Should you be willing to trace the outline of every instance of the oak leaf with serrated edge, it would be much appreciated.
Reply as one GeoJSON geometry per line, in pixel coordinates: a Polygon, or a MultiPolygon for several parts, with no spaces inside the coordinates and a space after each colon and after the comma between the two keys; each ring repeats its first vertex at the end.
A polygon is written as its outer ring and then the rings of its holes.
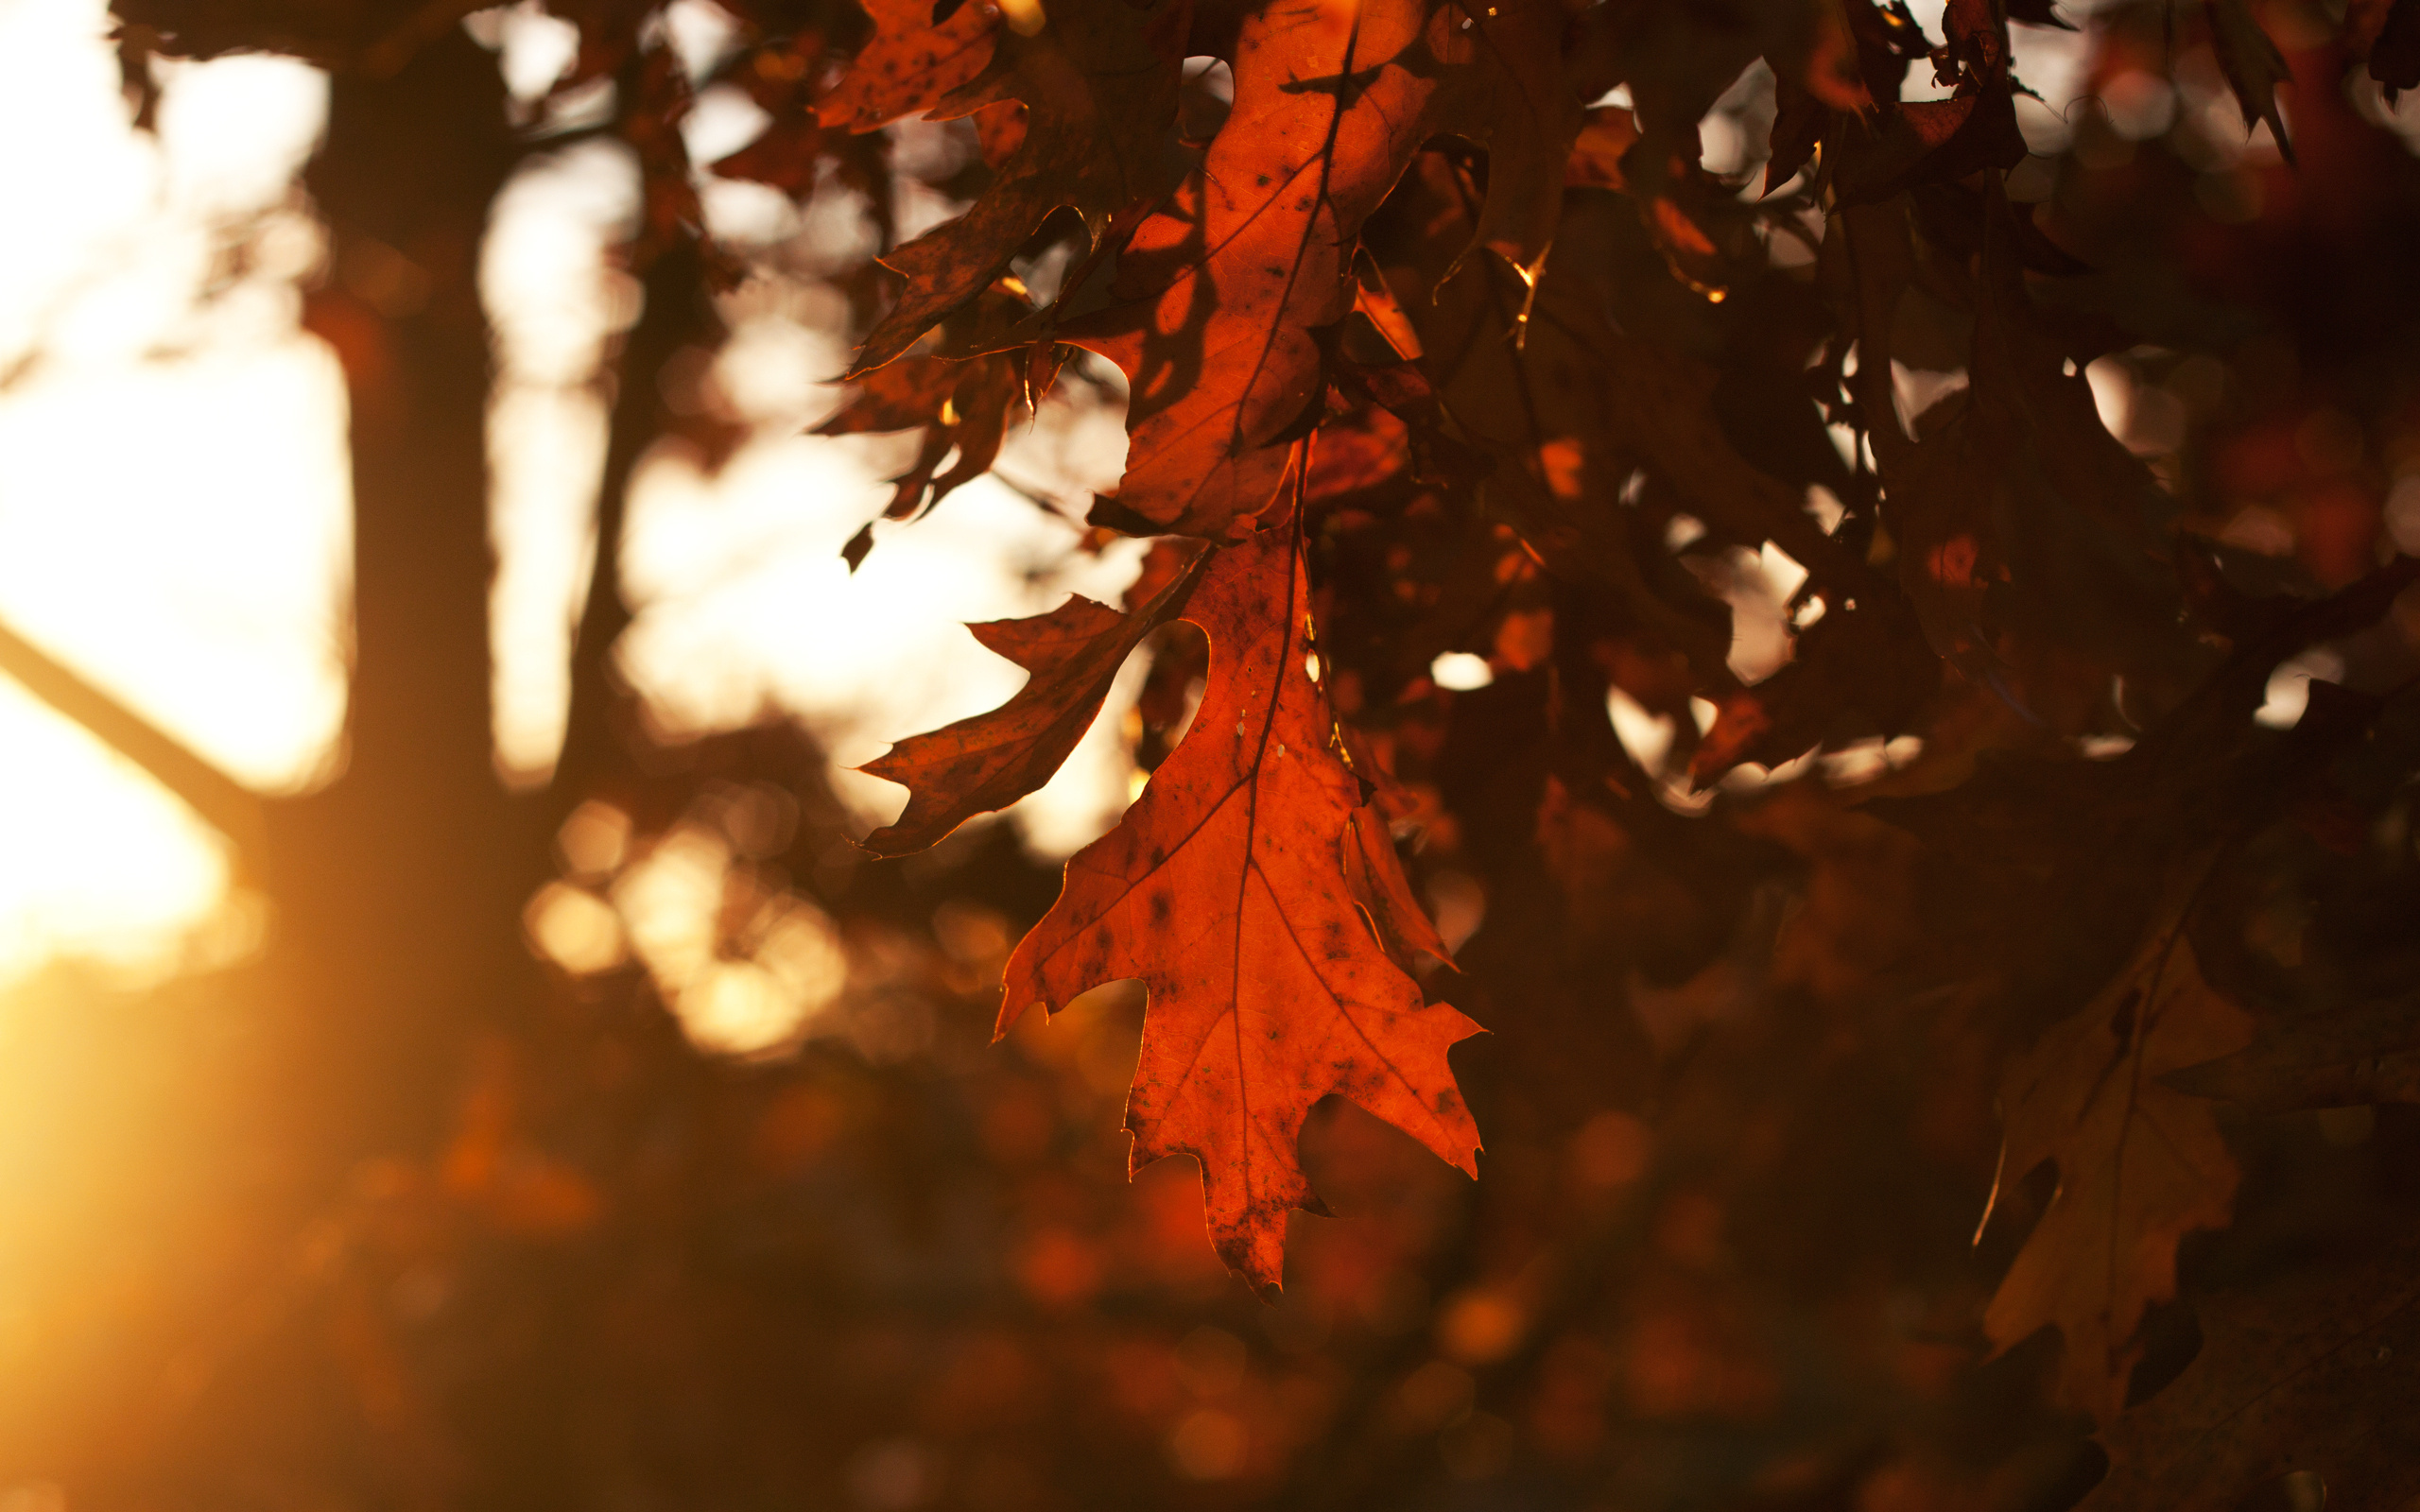
{"type": "Polygon", "coordinates": [[[1115,498],[1119,517],[1186,534],[1246,535],[1275,499],[1294,438],[1322,391],[1319,345],[1310,333],[1342,318],[1354,303],[1351,258],[1362,222],[1390,192],[1421,143],[1442,132],[1500,146],[1470,245],[1490,246],[1533,269],[1552,235],[1568,146],[1581,114],[1556,99],[1544,0],[1514,0],[1475,23],[1457,7],[1422,0],[1360,0],[1351,5],[1263,8],[1244,20],[1234,55],[1235,103],[1202,163],[1125,246],[1106,306],[1068,318],[1054,335],[1114,360],[1131,380],[1129,462],[1115,498]]]}
{"type": "Polygon", "coordinates": [[[1136,644],[1183,608],[1203,560],[1199,544],[1164,542],[1156,550],[1129,599],[1140,606],[1127,614],[1078,595],[1044,616],[968,626],[980,644],[1032,674],[1025,686],[1000,708],[906,740],[859,770],[909,786],[909,801],[898,819],[859,842],[876,855],[896,856],[925,849],[977,814],[1001,809],[1041,787],[1062,765],[1095,719],[1113,681],[1136,644]]]}
{"type": "Polygon", "coordinates": [[[875,26],[873,35],[857,53],[840,81],[818,102],[817,114],[823,126],[857,132],[871,131],[898,119],[924,113],[949,93],[980,75],[991,61],[999,21],[996,8],[979,4],[963,4],[939,26],[933,25],[929,0],[858,0],[875,26]]]}
{"type": "Polygon", "coordinates": [[[2062,1388],[2072,1403],[2107,1424],[2121,1409],[2142,1346],[2137,1334],[2147,1309],[2176,1295],[2176,1248],[2186,1234],[2228,1224],[2239,1172],[2221,1138],[2212,1103],[2171,1088],[2161,1079],[2167,1073],[2233,1053],[2251,1039],[2251,1017],[2218,995],[2201,975],[2178,913],[2173,912],[2085,1009],[2054,1025],[2007,1070],[2001,1096],[2004,1135],[2001,1181],[2021,1179],[2047,1160],[2058,1167],[2060,1186],[1988,1306],[1983,1325],[1996,1349],[2005,1350],[2048,1326],[2063,1335],[2062,1388]]]}
{"type": "MultiPolygon", "coordinates": [[[[1449,1005],[1432,1004],[1377,939],[1345,883],[1340,851],[1362,799],[1360,782],[1335,751],[1335,726],[1322,684],[1311,679],[1307,581],[1291,524],[1216,552],[1202,571],[1182,615],[1204,631],[1212,654],[1208,684],[1189,730],[1116,829],[1069,860],[1060,899],[1011,956],[999,1031],[1004,1034],[1037,1001],[1055,1011],[1102,982],[1139,978],[1150,992],[1128,1115],[1132,1170],[1182,1152],[1200,1160],[1209,1230],[1219,1256],[1265,1292],[1279,1283],[1287,1212],[1318,1202],[1298,1163],[1297,1140],[1306,1114],[1322,1096],[1337,1092],[1409,1133],[1443,1160],[1475,1176],[1478,1135],[1447,1063],[1447,1048],[1481,1029],[1449,1005]]],[[[1398,867],[1391,848],[1370,848],[1363,860],[1381,869],[1398,867]]]]}
{"type": "Polygon", "coordinates": [[[929,117],[949,120],[1013,100],[1026,106],[1023,137],[992,183],[968,210],[882,258],[908,281],[896,305],[862,342],[855,370],[874,369],[897,357],[936,323],[989,285],[1054,210],[1072,207],[1097,243],[1114,216],[1139,212],[1179,179],[1182,160],[1172,155],[1190,0],[1161,0],[1147,9],[1120,0],[1051,0],[1044,30],[1031,37],[1003,34],[986,70],[933,105],[929,117]]]}

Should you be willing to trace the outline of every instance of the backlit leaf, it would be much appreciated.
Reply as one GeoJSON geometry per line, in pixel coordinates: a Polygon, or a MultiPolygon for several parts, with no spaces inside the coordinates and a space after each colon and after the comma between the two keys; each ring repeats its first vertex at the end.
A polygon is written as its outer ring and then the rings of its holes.
{"type": "Polygon", "coordinates": [[[968,627],[983,645],[1030,672],[1030,680],[1002,708],[905,740],[861,770],[910,786],[910,800],[898,820],[872,833],[861,843],[876,855],[896,856],[928,847],[977,814],[1004,808],[1043,785],[1063,763],[1093,722],[1119,669],[1144,637],[1182,610],[1203,561],[1199,546],[1159,547],[1136,593],[1140,607],[1123,614],[1079,595],[1044,616],[968,627]]]}
{"type": "Polygon", "coordinates": [[[986,70],[933,104],[931,116],[947,120],[1014,101],[1025,105],[1023,138],[999,167],[996,179],[969,210],[890,254],[884,261],[909,280],[895,307],[867,337],[856,357],[857,370],[876,369],[895,358],[934,324],[988,286],[1053,211],[1070,206],[1097,241],[1113,216],[1140,210],[1180,176],[1172,144],[1189,0],[1162,0],[1143,8],[1119,0],[1053,0],[1038,35],[1001,34],[986,70]]]}
{"type": "MultiPolygon", "coordinates": [[[[1451,1006],[1425,1002],[1420,987],[1387,953],[1346,885],[1341,857],[1362,802],[1361,782],[1340,756],[1325,692],[1305,665],[1313,651],[1307,583],[1292,528],[1279,528],[1215,553],[1183,611],[1209,639],[1210,680],[1190,730],[1115,831],[1070,859],[1061,898],[1011,957],[1000,1023],[1003,1034],[1037,1001],[1055,1011],[1101,982],[1139,978],[1150,993],[1128,1114],[1132,1169],[1182,1152],[1200,1159],[1210,1231],[1220,1257],[1264,1290],[1279,1283],[1287,1212],[1317,1204],[1295,1148],[1305,1116],[1322,1097],[1337,1092],[1410,1133],[1442,1159],[1475,1176],[1478,1132],[1447,1064],[1446,1050],[1480,1028],[1451,1006]]],[[[1382,874],[1396,866],[1392,849],[1365,848],[1362,859],[1382,874]]],[[[1391,877],[1374,890],[1394,897],[1403,884],[1391,877]]]]}

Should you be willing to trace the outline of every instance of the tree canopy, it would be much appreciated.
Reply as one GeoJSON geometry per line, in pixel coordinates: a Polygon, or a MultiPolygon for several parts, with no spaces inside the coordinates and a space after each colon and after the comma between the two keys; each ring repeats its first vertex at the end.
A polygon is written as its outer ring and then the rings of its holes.
{"type": "Polygon", "coordinates": [[[229,1148],[283,1154],[274,1179],[218,1186],[194,1273],[0,1439],[0,1466],[96,1505],[1114,1507],[1131,1505],[2003,1508],[2399,1506],[2420,1493],[2411,1413],[2420,730],[2420,305],[2406,263],[2420,223],[2420,0],[1952,1],[1920,17],[1902,0],[722,0],[728,41],[702,64],[676,45],[678,2],[559,0],[577,59],[520,112],[458,4],[117,0],[130,108],[147,115],[156,60],[271,49],[330,71],[330,124],[306,180],[338,267],[400,257],[426,285],[406,306],[330,278],[304,315],[345,363],[358,540],[350,766],[323,793],[275,802],[242,794],[33,647],[0,642],[0,662],[226,828],[279,911],[262,957],[199,993],[259,1032],[210,1071],[229,1148]],[[856,355],[823,436],[909,433],[913,460],[844,555],[852,571],[991,469],[1016,430],[1081,394],[1123,403],[1128,453],[1078,549],[1150,541],[1125,597],[970,628],[1029,679],[1001,708],[899,742],[866,769],[908,790],[895,821],[861,833],[805,734],[779,720],[687,743],[663,738],[614,662],[631,480],[667,437],[720,460],[749,438],[685,380],[751,286],[808,276],[835,288],[856,355]],[[619,351],[564,757],[543,792],[495,783],[487,724],[487,333],[476,262],[489,206],[521,162],[576,138],[617,142],[644,187],[623,259],[645,301],[619,351]],[[628,925],[631,878],[675,864],[706,880],[706,962],[819,1004],[821,1030],[738,1060],[684,1041],[646,940],[584,960],[548,950],[541,903],[628,925]],[[1139,776],[1124,817],[1057,869],[983,818],[1040,788],[1110,707],[1139,776]],[[813,268],[716,233],[700,191],[714,179],[755,182],[866,233],[813,268]],[[693,163],[683,124],[708,94],[751,102],[763,129],[734,155],[693,163]],[[2054,111],[2022,77],[2038,59],[2076,78],[2054,111]]]}

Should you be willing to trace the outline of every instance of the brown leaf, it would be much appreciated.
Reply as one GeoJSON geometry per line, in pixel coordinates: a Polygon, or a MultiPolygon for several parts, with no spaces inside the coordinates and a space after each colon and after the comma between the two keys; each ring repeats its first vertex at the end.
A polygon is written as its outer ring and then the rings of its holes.
{"type": "Polygon", "coordinates": [[[1967,291],[1975,315],[1965,360],[1970,383],[1903,424],[1891,374],[1914,314],[1927,307],[1908,293],[1917,253],[1910,201],[1853,209],[1843,216],[1858,286],[1858,371],[1853,383],[1885,489],[1882,521],[1894,540],[1899,579],[1937,653],[1972,677],[2008,684],[2013,669],[2023,677],[2012,692],[2031,716],[2069,733],[2118,674],[2133,688],[2165,696],[2189,683],[2199,651],[2178,628],[2179,595],[2164,530],[2176,507],[2150,472],[2103,424],[2074,341],[2035,301],[2025,282],[2016,218],[1996,185],[1979,206],[1978,275],[1967,291]]]}
{"type": "Polygon", "coordinates": [[[1440,9],[1447,16],[1460,9],[1471,30],[1462,35],[1470,48],[1455,100],[1441,127],[1487,149],[1490,179],[1473,246],[1495,251],[1533,288],[1555,235],[1566,177],[1586,115],[1566,74],[1564,46],[1567,17],[1564,7],[1529,0],[1505,3],[1459,5],[1440,9]]]}
{"type": "MultiPolygon", "coordinates": [[[[1447,1065],[1446,1049],[1480,1029],[1450,1005],[1425,1003],[1419,986],[1388,956],[1346,884],[1340,853],[1361,801],[1360,783],[1338,754],[1325,691],[1305,666],[1312,650],[1308,585],[1290,526],[1215,552],[1183,612],[1206,634],[1212,652],[1209,684],[1189,731],[1116,829],[1071,859],[1059,901],[1011,957],[1000,1023],[1003,1034],[1037,1000],[1054,1011],[1103,981],[1140,978],[1150,992],[1128,1116],[1133,1170],[1179,1152],[1201,1160],[1209,1229],[1221,1258],[1265,1290],[1279,1283],[1287,1211],[1318,1201],[1298,1165],[1296,1141],[1311,1106],[1333,1091],[1400,1126],[1445,1160],[1474,1175],[1478,1132],[1447,1065]]],[[[1380,871],[1395,866],[1392,849],[1364,857],[1380,871]]]]}
{"type": "Polygon", "coordinates": [[[961,364],[927,357],[905,362],[854,381],[857,391],[840,410],[814,428],[814,434],[827,436],[890,432],[933,424],[950,401],[964,370],[961,364]]]}
{"type": "Polygon", "coordinates": [[[2239,1050],[2252,1038],[2250,1016],[2217,995],[2202,976],[2174,915],[2084,1010],[2052,1027],[2033,1048],[2013,1063],[2002,1085],[2002,1182],[2020,1179],[2047,1160],[2056,1162],[2061,1186],[1989,1305],[1984,1328],[1997,1349],[2008,1349],[2046,1327],[2057,1327],[2066,1344],[2060,1383],[2066,1398],[2105,1424],[2118,1417],[2141,1349],[2137,1332],[2148,1308],[2175,1295],[2176,1246],[2187,1233],[2227,1224],[2238,1176],[2208,1102],[2168,1086],[2165,1074],[2239,1050]]]}
{"type": "Polygon", "coordinates": [[[768,130],[747,146],[707,165],[719,178],[762,184],[782,191],[794,198],[803,198],[815,186],[822,129],[811,115],[794,114],[778,119],[768,130]]]}
{"type": "Polygon", "coordinates": [[[2293,1504],[2365,1508],[2408,1507],[2420,1493],[2420,1437],[2410,1404],[2420,1392],[2420,1237],[2405,1231],[2362,1256],[2301,1269],[2275,1283],[2210,1299],[2200,1306],[2204,1347],[2181,1378],[2102,1433],[2112,1469],[2081,1507],[2083,1512],[2226,1512],[2252,1505],[2287,1504],[2288,1477],[2303,1479],[2310,1498],[2293,1504]]]}
{"type": "Polygon", "coordinates": [[[818,104],[818,116],[825,127],[858,132],[871,131],[897,119],[921,114],[982,72],[991,60],[1000,13],[986,4],[963,4],[937,26],[928,0],[859,0],[876,26],[873,37],[858,51],[846,75],[818,104]]]}
{"type": "Polygon", "coordinates": [[[2420,0],[2395,0],[2391,9],[2387,11],[2369,55],[2367,72],[2383,85],[2385,97],[2392,106],[2400,91],[2420,86],[2420,0]]]}
{"type": "Polygon", "coordinates": [[[920,429],[924,432],[917,457],[907,472],[891,479],[896,490],[885,513],[891,518],[907,518],[987,472],[996,457],[1011,419],[1026,408],[1027,370],[1024,352],[1006,352],[960,361],[927,355],[908,357],[856,378],[857,393],[840,411],[815,428],[813,434],[827,436],[920,429]],[[945,473],[938,471],[954,451],[959,460],[945,473]]]}
{"type": "Polygon", "coordinates": [[[1742,459],[1722,433],[1709,406],[1717,374],[1693,357],[1655,347],[1613,325],[1600,284],[1637,223],[1634,211],[1613,194],[1573,191],[1558,233],[1563,250],[1539,281],[1526,341],[1516,342],[1524,288],[1504,273],[1440,282],[1448,253],[1475,215],[1478,199],[1461,172],[1439,152],[1423,153],[1389,214],[1426,215],[1413,259],[1384,269],[1398,298],[1419,326],[1423,368],[1461,436],[1495,459],[1488,494],[1551,570],[1604,583],[1656,640],[1683,650],[1717,700],[1733,684],[1725,665],[1730,627],[1697,611],[1712,600],[1684,573],[1679,603],[1659,590],[1624,530],[1624,479],[1641,466],[1677,490],[1690,511],[1733,541],[1773,541],[1809,569],[1815,588],[1835,585],[1851,563],[1805,511],[1803,493],[1742,459]]]}
{"type": "Polygon", "coordinates": [[[1031,673],[1028,683],[1001,708],[904,741],[859,769],[910,787],[909,801],[898,820],[868,835],[860,844],[876,855],[898,856],[929,847],[977,814],[1002,809],[1046,783],[1092,724],[1118,671],[1142,639],[1182,610],[1203,560],[1200,546],[1162,544],[1135,594],[1142,606],[1124,615],[1079,595],[1046,615],[968,627],[983,645],[1031,673]]]}
{"type": "Polygon", "coordinates": [[[1768,137],[1768,159],[1762,188],[1768,197],[1813,162],[1824,134],[1832,118],[1831,109],[1810,90],[1786,77],[1776,83],[1776,114],[1768,137]]]}
{"type": "Polygon", "coordinates": [[[1619,106],[1605,106],[1587,111],[1582,128],[1574,140],[1565,173],[1566,185],[1601,187],[1616,191],[1626,188],[1621,160],[1640,138],[1633,112],[1619,106]]]}
{"type": "Polygon", "coordinates": [[[1113,217],[1137,213],[1173,183],[1178,172],[1170,155],[1190,0],[1162,0],[1147,9],[1119,0],[1052,0],[1044,30],[1031,37],[1003,34],[985,71],[933,104],[931,117],[951,120],[1011,101],[1025,105],[1023,136],[991,185],[968,211],[886,256],[884,262],[909,280],[896,306],[868,336],[857,353],[856,371],[877,369],[898,356],[942,318],[989,286],[1048,215],[1063,206],[1074,208],[1097,243],[1113,217]]]}
{"type": "Polygon", "coordinates": [[[1854,607],[1835,607],[1797,637],[1793,660],[1764,681],[1722,700],[1714,723],[1690,760],[1691,776],[1702,784],[1708,784],[1743,761],[1772,767],[1806,752],[1825,738],[1844,714],[1860,714],[1887,737],[1912,730],[1919,713],[1940,689],[1941,665],[1927,648],[1905,597],[1877,583],[1866,589],[1854,607]]]}
{"type": "Polygon", "coordinates": [[[801,199],[813,189],[821,157],[823,127],[816,112],[815,88],[821,60],[822,38],[818,32],[803,32],[794,37],[759,46],[737,72],[736,81],[753,102],[772,118],[767,128],[754,141],[708,165],[717,177],[765,184],[801,199]]]}
{"type": "Polygon", "coordinates": [[[1957,65],[1958,87],[1950,98],[1902,103],[1890,110],[1874,130],[1855,132],[1847,140],[1835,189],[1841,205],[1880,201],[1918,183],[1953,181],[1980,170],[2013,168],[2028,150],[2015,118],[2006,27],[1983,0],[1950,0],[1944,12],[1945,55],[1957,65]]]}
{"type": "Polygon", "coordinates": [[[2306,1016],[2268,1028],[2256,1043],[2223,1058],[2170,1074],[2167,1084],[2198,1096],[2227,1099],[2264,1113],[2311,1108],[2420,1102],[2420,1006],[2408,999],[2395,999],[2306,1016]]]}
{"type": "Polygon", "coordinates": [[[2248,0],[2205,0],[2214,53],[2238,101],[2247,130],[2259,122],[2267,121],[2281,153],[2291,163],[2295,156],[2274,94],[2278,84],[2291,81],[2291,72],[2279,50],[2253,16],[2248,0]]]}

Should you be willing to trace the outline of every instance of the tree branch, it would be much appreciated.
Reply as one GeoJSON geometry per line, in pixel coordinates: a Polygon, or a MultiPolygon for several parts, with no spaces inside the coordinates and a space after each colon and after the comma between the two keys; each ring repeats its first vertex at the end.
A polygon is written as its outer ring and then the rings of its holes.
{"type": "Polygon", "coordinates": [[[708,294],[700,249],[694,236],[683,235],[660,252],[644,273],[640,317],[624,339],[596,505],[596,555],[571,656],[571,695],[563,744],[550,787],[557,823],[596,781],[631,759],[619,727],[635,698],[611,664],[614,648],[633,616],[624,598],[620,571],[621,541],[631,483],[647,451],[667,429],[660,377],[668,361],[686,346],[715,347],[725,334],[708,294]]]}
{"type": "Polygon", "coordinates": [[[189,806],[202,820],[228,837],[242,851],[257,852],[263,831],[262,805],[256,796],[166,733],[6,625],[0,622],[0,672],[15,679],[35,696],[129,760],[189,806]]]}

